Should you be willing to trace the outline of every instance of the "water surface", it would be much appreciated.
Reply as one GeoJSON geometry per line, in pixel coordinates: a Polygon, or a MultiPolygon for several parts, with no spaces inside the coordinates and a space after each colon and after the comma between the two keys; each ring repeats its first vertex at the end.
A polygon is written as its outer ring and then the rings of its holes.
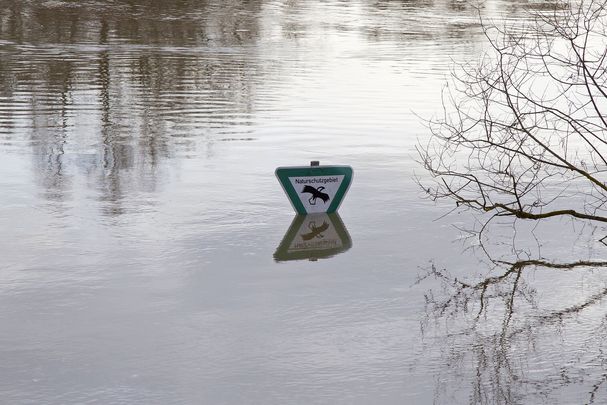
{"type": "MultiPolygon", "coordinates": [[[[475,9],[465,2],[450,0],[388,1],[76,1],[0,1],[0,359],[0,395],[5,403],[211,403],[216,404],[353,403],[600,403],[605,397],[605,278],[600,266],[578,266],[565,270],[533,263],[509,274],[509,265],[495,266],[460,237],[460,228],[473,227],[475,219],[463,213],[442,217],[451,208],[424,201],[413,178],[421,174],[414,146],[429,135],[420,119],[438,112],[441,91],[454,61],[476,60],[485,48],[475,9]],[[352,246],[328,259],[274,261],[276,250],[289,231],[294,215],[273,174],[277,166],[306,165],[310,160],[354,166],[354,182],[339,212],[352,246]],[[505,273],[479,298],[482,288],[473,283],[505,273]]],[[[570,238],[552,238],[542,244],[543,255],[565,263],[601,256],[600,248],[587,252],[594,238],[578,239],[588,229],[566,221],[536,227],[552,236],[565,229],[570,238]]],[[[520,21],[528,10],[550,4],[487,0],[480,13],[498,21],[520,21]]],[[[511,224],[497,224],[493,246],[511,251],[518,234],[527,242],[533,228],[513,233],[511,224]]]]}

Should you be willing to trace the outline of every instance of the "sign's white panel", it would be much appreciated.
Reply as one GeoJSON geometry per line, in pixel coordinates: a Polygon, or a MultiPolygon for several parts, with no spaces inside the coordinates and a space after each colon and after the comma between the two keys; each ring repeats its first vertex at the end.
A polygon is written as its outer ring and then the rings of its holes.
{"type": "Polygon", "coordinates": [[[344,175],[330,175],[326,176],[288,177],[299,198],[308,213],[318,213],[325,212],[333,200],[341,184],[344,179],[344,175]]]}

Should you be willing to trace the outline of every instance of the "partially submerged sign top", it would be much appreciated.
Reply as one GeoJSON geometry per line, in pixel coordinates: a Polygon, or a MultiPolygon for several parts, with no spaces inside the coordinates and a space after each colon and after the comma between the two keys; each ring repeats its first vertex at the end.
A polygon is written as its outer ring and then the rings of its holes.
{"type": "Polygon", "coordinates": [[[296,212],[300,214],[321,213],[331,213],[337,211],[352,181],[353,171],[350,166],[299,166],[297,167],[280,167],[276,169],[276,175],[282,187],[296,212]]]}

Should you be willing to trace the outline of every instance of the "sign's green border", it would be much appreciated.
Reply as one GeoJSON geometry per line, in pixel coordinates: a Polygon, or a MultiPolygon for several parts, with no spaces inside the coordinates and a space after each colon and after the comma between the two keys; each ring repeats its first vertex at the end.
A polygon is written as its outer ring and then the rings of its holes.
{"type": "Polygon", "coordinates": [[[297,192],[289,180],[290,177],[307,177],[344,175],[343,180],[334,197],[333,200],[325,212],[330,213],[336,212],[349,188],[353,177],[353,169],[349,166],[301,166],[299,167],[280,167],[276,169],[275,174],[296,212],[303,215],[308,214],[299,197],[297,192]]]}
{"type": "Polygon", "coordinates": [[[328,214],[329,220],[334,228],[342,243],[342,247],[330,249],[306,251],[301,251],[289,253],[289,249],[303,223],[309,216],[318,215],[324,215],[321,213],[306,215],[296,215],[277,249],[273,256],[276,262],[295,260],[305,260],[329,258],[336,255],[344,252],[350,249],[352,245],[352,241],[346,227],[338,213],[328,214]]]}

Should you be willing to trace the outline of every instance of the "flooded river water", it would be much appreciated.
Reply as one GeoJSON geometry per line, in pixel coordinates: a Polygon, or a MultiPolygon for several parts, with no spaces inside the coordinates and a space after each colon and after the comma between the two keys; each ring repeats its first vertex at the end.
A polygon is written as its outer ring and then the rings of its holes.
{"type": "MultiPolygon", "coordinates": [[[[603,267],[577,264],[558,268],[538,262],[496,266],[461,238],[461,229],[474,227],[475,218],[463,212],[444,216],[452,207],[424,200],[413,177],[425,175],[416,161],[416,144],[429,136],[420,116],[428,118],[440,109],[441,91],[454,61],[477,60],[485,47],[475,8],[460,0],[384,0],[22,1],[0,1],[0,402],[10,404],[306,404],[605,403],[607,399],[606,312],[607,278],[603,267]],[[300,230],[317,226],[296,218],[273,173],[277,166],[307,165],[311,160],[354,167],[354,181],[337,217],[314,220],[332,225],[339,247],[325,255],[290,254],[285,247],[300,230]]],[[[564,221],[547,223],[544,233],[553,236],[534,245],[551,264],[600,259],[602,252],[582,225],[564,221]]],[[[519,21],[531,9],[548,6],[545,2],[487,0],[480,11],[486,19],[519,21]]],[[[519,242],[506,223],[493,240],[499,250],[519,242]]]]}

